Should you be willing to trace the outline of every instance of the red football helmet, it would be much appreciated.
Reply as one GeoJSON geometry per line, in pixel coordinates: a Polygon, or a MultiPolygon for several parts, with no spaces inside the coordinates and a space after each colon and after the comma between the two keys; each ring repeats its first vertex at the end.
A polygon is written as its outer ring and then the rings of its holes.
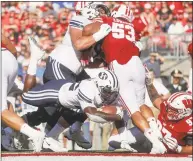
{"type": "Polygon", "coordinates": [[[167,102],[166,115],[168,120],[179,120],[183,119],[183,118],[191,115],[192,113],[192,95],[189,94],[185,92],[177,92],[173,94],[168,98],[167,102]]]}
{"type": "Polygon", "coordinates": [[[134,18],[133,13],[129,6],[127,5],[122,4],[120,5],[115,7],[112,11],[111,16],[117,18],[123,18],[129,21],[130,22],[132,22],[134,18]]]}

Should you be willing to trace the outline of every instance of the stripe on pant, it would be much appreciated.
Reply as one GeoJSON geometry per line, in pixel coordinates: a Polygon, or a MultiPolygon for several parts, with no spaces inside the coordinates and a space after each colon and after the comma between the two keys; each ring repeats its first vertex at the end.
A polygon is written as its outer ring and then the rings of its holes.
{"type": "Polygon", "coordinates": [[[57,62],[56,61],[55,59],[52,64],[53,71],[54,75],[58,81],[60,79],[65,79],[65,78],[62,73],[60,68],[60,64],[57,62]]]}
{"type": "Polygon", "coordinates": [[[26,97],[33,98],[45,97],[48,96],[58,97],[58,93],[48,92],[44,93],[33,93],[35,94],[26,93],[22,94],[26,97]]]}
{"type": "Polygon", "coordinates": [[[40,100],[53,99],[58,99],[58,96],[53,97],[55,96],[48,96],[50,95],[43,97],[38,97],[30,98],[32,97],[27,97],[24,95],[22,95],[23,98],[27,100],[33,100],[37,101],[40,100]]]}
{"type": "Polygon", "coordinates": [[[54,66],[55,62],[54,64],[55,60],[53,60],[52,65],[52,67],[53,73],[56,79],[59,80],[59,78],[55,70],[55,64],[54,66]]]}

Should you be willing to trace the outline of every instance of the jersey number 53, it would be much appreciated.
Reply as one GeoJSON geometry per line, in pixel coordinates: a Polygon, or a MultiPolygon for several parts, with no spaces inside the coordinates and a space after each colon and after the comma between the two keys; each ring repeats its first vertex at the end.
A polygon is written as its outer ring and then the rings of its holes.
{"type": "Polygon", "coordinates": [[[133,42],[135,41],[135,32],[134,28],[130,25],[129,25],[118,23],[113,22],[112,25],[112,36],[115,38],[120,39],[125,38],[130,41],[133,42]]]}

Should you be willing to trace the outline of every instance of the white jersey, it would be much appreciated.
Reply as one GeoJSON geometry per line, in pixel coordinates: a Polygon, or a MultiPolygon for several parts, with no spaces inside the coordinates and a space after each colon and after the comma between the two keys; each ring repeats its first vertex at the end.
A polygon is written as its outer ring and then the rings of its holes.
{"type": "Polygon", "coordinates": [[[95,107],[97,108],[102,106],[103,102],[101,99],[99,91],[95,83],[92,79],[88,80],[84,80],[80,82],[76,83],[69,83],[65,84],[60,88],[59,93],[59,101],[61,105],[67,108],[75,109],[79,109],[84,110],[84,108],[89,107],[95,107]]]}
{"type": "Polygon", "coordinates": [[[75,49],[73,46],[70,35],[69,31],[69,27],[78,29],[83,30],[84,26],[85,26],[91,23],[91,21],[86,18],[82,16],[74,16],[71,20],[64,38],[61,44],[54,49],[50,55],[51,57],[69,69],[76,74],[78,74],[82,71],[82,67],[80,62],[81,52],[76,50],[75,49]]]}

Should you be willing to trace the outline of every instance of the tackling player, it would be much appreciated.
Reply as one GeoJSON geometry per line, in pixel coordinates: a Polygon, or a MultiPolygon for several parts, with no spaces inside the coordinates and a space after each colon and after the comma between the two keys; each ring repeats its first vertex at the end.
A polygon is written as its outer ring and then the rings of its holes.
{"type": "MultiPolygon", "coordinates": [[[[126,108],[134,123],[144,134],[152,143],[155,151],[156,148],[158,153],[165,153],[166,150],[162,142],[158,139],[161,135],[158,129],[156,133],[155,131],[151,129],[148,123],[147,118],[142,115],[141,111],[148,110],[144,104],[145,90],[145,70],[143,65],[139,57],[139,48],[141,49],[140,43],[136,42],[136,32],[134,27],[132,23],[131,23],[134,17],[133,16],[132,12],[127,5],[121,5],[114,8],[112,12],[112,17],[103,17],[94,23],[88,25],[84,28],[83,35],[91,35],[99,30],[101,24],[105,23],[112,27],[111,31],[104,39],[102,46],[105,55],[105,59],[111,70],[114,71],[118,78],[120,83],[120,99],[122,103],[126,108]],[[160,134],[158,137],[157,133],[160,134]]],[[[127,140],[125,135],[121,135],[123,140],[127,140]]],[[[154,125],[157,126],[155,120],[156,119],[152,120],[154,125]]],[[[123,134],[125,129],[121,130],[123,134]]]]}
{"type": "MultiPolygon", "coordinates": [[[[156,90],[154,86],[150,77],[147,77],[146,86],[147,84],[147,90],[149,94],[151,100],[156,108],[158,108],[160,111],[157,122],[159,130],[160,130],[163,136],[163,142],[167,149],[167,153],[192,154],[192,127],[193,123],[192,118],[192,97],[189,93],[183,92],[178,92],[171,95],[167,100],[163,100],[156,90]]],[[[144,136],[138,128],[133,128],[124,133],[130,136],[128,139],[129,141],[131,136],[134,141],[131,147],[136,149],[139,152],[153,152],[151,149],[152,147],[148,140],[146,140],[144,136]],[[132,136],[129,134],[132,133],[132,136]]],[[[112,135],[109,140],[109,145],[114,148],[117,149],[121,148],[121,140],[119,135],[112,135]]]]}
{"type": "Polygon", "coordinates": [[[148,84],[147,82],[147,89],[151,100],[156,108],[160,109],[160,113],[158,119],[158,125],[163,135],[164,141],[164,142],[167,146],[168,149],[174,152],[180,153],[183,154],[192,154],[192,143],[191,145],[187,145],[186,140],[188,143],[188,138],[191,137],[192,139],[192,95],[184,92],[178,92],[173,94],[169,97],[167,101],[163,101],[161,97],[157,92],[151,81],[150,80],[148,84]]]}

